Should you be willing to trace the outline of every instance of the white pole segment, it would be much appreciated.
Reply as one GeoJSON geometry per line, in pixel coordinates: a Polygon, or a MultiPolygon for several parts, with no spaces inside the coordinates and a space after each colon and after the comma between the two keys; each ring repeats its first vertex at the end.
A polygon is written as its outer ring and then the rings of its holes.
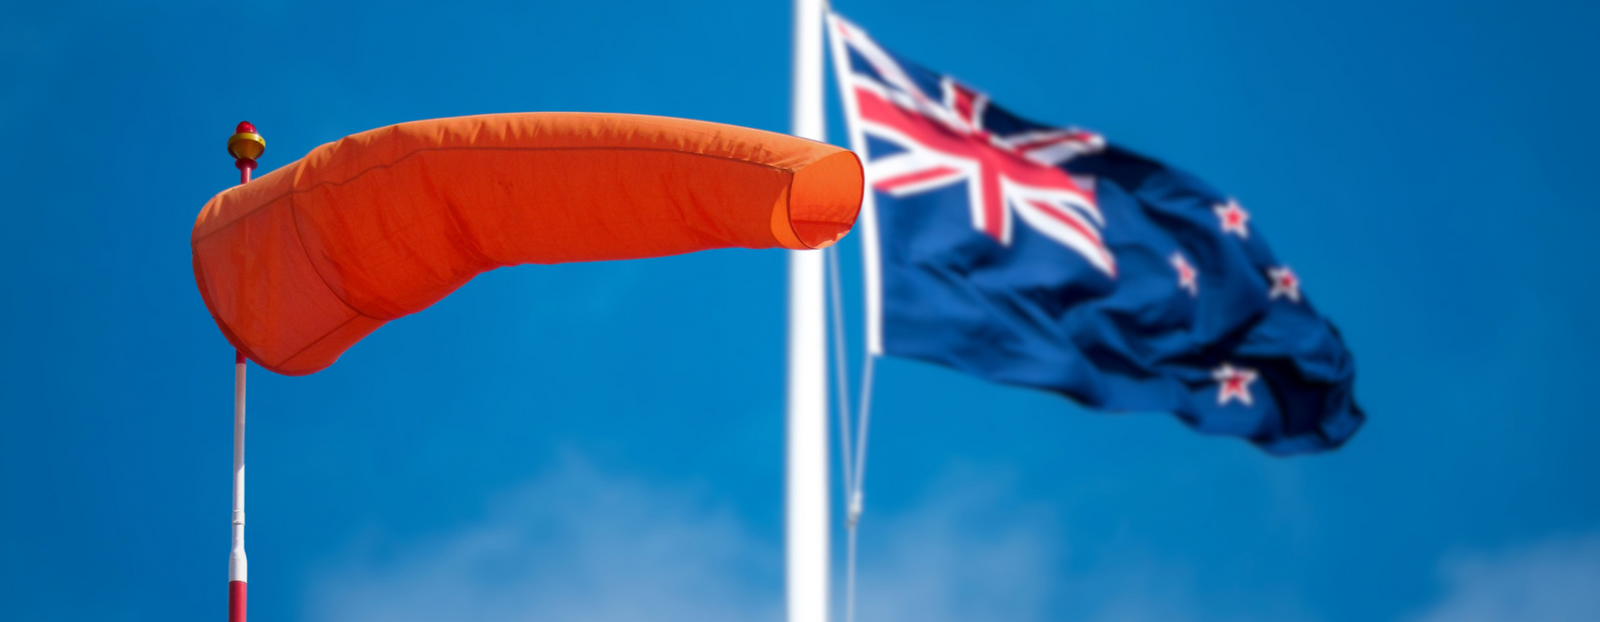
{"type": "MultiPolygon", "coordinates": [[[[829,551],[829,510],[828,489],[826,320],[824,254],[816,251],[791,251],[789,258],[789,300],[786,498],[786,585],[788,622],[826,622],[828,615],[829,551]]],[[[793,38],[792,133],[801,138],[825,141],[823,41],[824,0],[795,0],[793,38]]]]}
{"type": "Polygon", "coordinates": [[[243,355],[236,355],[234,409],[233,509],[232,514],[232,545],[229,560],[229,582],[247,582],[247,563],[244,545],[244,461],[246,382],[246,363],[243,355]]]}

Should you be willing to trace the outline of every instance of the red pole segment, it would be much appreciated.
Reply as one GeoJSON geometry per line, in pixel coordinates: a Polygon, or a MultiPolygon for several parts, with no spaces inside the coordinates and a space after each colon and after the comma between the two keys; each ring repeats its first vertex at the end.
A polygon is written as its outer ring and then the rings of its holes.
{"type": "MultiPolygon", "coordinates": [[[[229,559],[229,593],[228,622],[246,622],[247,600],[247,561],[244,546],[244,446],[246,378],[246,357],[236,349],[235,358],[234,434],[234,467],[232,529],[232,546],[229,559]]],[[[265,142],[250,122],[241,122],[227,144],[229,154],[235,158],[241,185],[248,183],[258,157],[264,152],[265,142]]]]}

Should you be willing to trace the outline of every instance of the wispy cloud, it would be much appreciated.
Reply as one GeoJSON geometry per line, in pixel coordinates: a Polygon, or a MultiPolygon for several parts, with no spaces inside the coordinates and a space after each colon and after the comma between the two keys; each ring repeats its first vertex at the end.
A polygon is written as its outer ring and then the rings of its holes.
{"type": "MultiPolygon", "coordinates": [[[[702,622],[781,622],[783,611],[781,543],[757,539],[732,516],[690,492],[600,473],[581,460],[570,460],[544,477],[504,496],[482,520],[425,542],[399,544],[397,553],[358,545],[333,564],[310,588],[307,618],[316,622],[408,622],[470,620],[477,622],[633,622],[671,620],[702,622]]],[[[1183,567],[1143,561],[1086,572],[1064,573],[1065,550],[1057,539],[1063,528],[1049,505],[1023,500],[1003,472],[955,469],[918,501],[898,512],[872,511],[864,524],[858,620],[882,622],[1025,622],[1060,619],[1124,622],[1196,620],[1191,577],[1183,567]]]]}
{"type": "MultiPolygon", "coordinates": [[[[474,620],[478,622],[554,621],[623,622],[671,620],[761,622],[783,619],[781,543],[756,539],[735,518],[691,492],[601,473],[580,460],[570,460],[549,474],[503,497],[481,520],[425,542],[399,544],[397,552],[358,545],[334,562],[310,587],[307,618],[319,622],[474,620]]],[[[969,473],[944,479],[923,501],[900,513],[877,512],[869,517],[863,554],[861,620],[932,622],[986,620],[1024,622],[1046,619],[1056,556],[1054,516],[1043,506],[1029,507],[1019,502],[1003,476],[969,473]]]]}
{"type": "Polygon", "coordinates": [[[608,622],[691,620],[698,622],[756,622],[781,619],[781,562],[768,545],[755,540],[730,516],[692,494],[601,474],[581,461],[569,460],[560,469],[502,498],[482,521],[428,542],[405,548],[395,556],[353,552],[321,576],[309,593],[307,619],[330,622],[406,622],[471,620],[475,622],[561,621],[608,622]]]}
{"type": "MultiPolygon", "coordinates": [[[[1005,470],[957,468],[938,479],[921,501],[899,513],[869,514],[864,524],[858,619],[867,622],[1032,622],[1048,620],[1084,620],[1092,622],[1184,622],[1208,620],[1196,596],[1194,575],[1190,567],[1130,551],[1118,561],[1092,568],[1071,568],[1066,526],[1052,504],[1029,500],[1015,489],[1013,479],[1005,470]]],[[[1283,622],[1302,619],[1277,606],[1270,617],[1251,618],[1283,622]]]]}
{"type": "Polygon", "coordinates": [[[1046,507],[1025,505],[1016,499],[1003,474],[966,472],[945,477],[924,501],[905,513],[868,515],[864,519],[858,619],[871,621],[966,622],[989,620],[1020,622],[1046,619],[1057,549],[1053,534],[1058,533],[1055,516],[1046,507]]]}
{"type": "Polygon", "coordinates": [[[1441,567],[1447,588],[1442,598],[1425,612],[1411,619],[1415,622],[1555,622],[1600,620],[1600,536],[1557,539],[1495,555],[1477,554],[1451,556],[1441,567]]]}
{"type": "MultiPolygon", "coordinates": [[[[691,620],[695,622],[781,622],[783,615],[781,542],[758,539],[730,513],[693,491],[603,473],[574,458],[545,476],[503,496],[480,520],[429,540],[384,547],[353,547],[310,586],[306,618],[318,622],[408,622],[470,620],[477,622],[628,622],[691,620]]],[[[1219,620],[1316,620],[1291,594],[1258,594],[1250,611],[1216,609],[1197,588],[1195,569],[1183,562],[1125,551],[1111,567],[1071,568],[1063,525],[1049,504],[1029,502],[1011,486],[1003,473],[956,470],[900,512],[870,509],[864,525],[858,619],[867,622],[952,622],[1074,620],[1097,622],[1195,622],[1219,620]]],[[[1401,619],[1407,622],[1545,622],[1600,619],[1600,535],[1552,541],[1500,554],[1453,555],[1440,565],[1446,588],[1437,602],[1401,619]]]]}

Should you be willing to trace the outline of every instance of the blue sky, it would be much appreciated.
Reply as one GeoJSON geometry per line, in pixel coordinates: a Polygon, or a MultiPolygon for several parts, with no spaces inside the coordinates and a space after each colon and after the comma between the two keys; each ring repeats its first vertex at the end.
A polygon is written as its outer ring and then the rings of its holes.
{"type": "MultiPolygon", "coordinates": [[[[1565,620],[1600,617],[1599,424],[1589,390],[1600,340],[1600,263],[1591,250],[1600,212],[1589,186],[1596,166],[1600,10],[1579,3],[1087,1],[973,4],[931,0],[910,13],[892,3],[855,0],[837,7],[896,51],[983,88],[1010,109],[1041,120],[1090,127],[1121,144],[1183,166],[1239,199],[1354,349],[1369,426],[1339,453],[1275,460],[1239,441],[1196,436],[1165,415],[1094,415],[1048,394],[990,385],[926,364],[891,359],[880,366],[862,562],[861,620],[1131,621],[1565,620]]],[[[578,110],[678,115],[781,131],[787,125],[789,8],[786,3],[488,3],[407,3],[0,7],[0,292],[0,619],[29,620],[217,620],[226,608],[232,355],[194,291],[187,239],[201,204],[236,178],[222,145],[234,124],[248,118],[268,139],[268,170],[346,134],[401,121],[487,112],[578,110]]],[[[251,376],[248,501],[252,615],[261,620],[781,620],[784,255],[741,250],[635,262],[507,269],[485,275],[426,312],[390,324],[315,377],[251,376]]],[[[829,136],[843,142],[835,102],[829,136]]]]}

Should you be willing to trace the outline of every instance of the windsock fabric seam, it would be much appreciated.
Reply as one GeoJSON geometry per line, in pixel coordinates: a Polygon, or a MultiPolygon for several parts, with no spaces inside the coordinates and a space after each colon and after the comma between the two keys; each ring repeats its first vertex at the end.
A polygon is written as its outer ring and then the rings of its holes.
{"type": "MultiPolygon", "coordinates": [[[[303,255],[311,269],[323,283],[325,288],[337,299],[348,308],[359,316],[377,320],[382,319],[366,314],[349,302],[346,298],[338,289],[334,288],[320,269],[317,262],[310,255],[299,224],[298,211],[292,196],[289,197],[289,215],[296,234],[296,239],[300,245],[303,255]]],[[[350,318],[299,351],[284,360],[285,364],[300,353],[322,341],[328,334],[332,334],[355,318],[350,318]]]]}
{"type": "MultiPolygon", "coordinates": [[[[489,151],[525,152],[532,151],[616,151],[661,152],[704,157],[756,166],[789,174],[791,178],[796,170],[745,160],[677,150],[630,147],[619,148],[599,147],[552,147],[540,148],[534,147],[520,148],[498,147],[435,147],[415,150],[392,162],[370,166],[342,181],[323,181],[303,189],[295,189],[264,202],[263,207],[289,196],[289,212],[301,249],[309,264],[327,289],[349,309],[361,316],[385,322],[393,320],[370,315],[352,304],[339,290],[333,287],[321,270],[318,263],[310,255],[299,224],[298,211],[293,200],[293,195],[308,193],[324,186],[342,186],[353,183],[374,170],[392,168],[415,156],[426,152],[489,151]]],[[[796,223],[785,215],[792,229],[796,223]]],[[[292,355],[284,361],[293,360],[292,355]]],[[[824,221],[803,221],[820,223],[824,221]]],[[[474,249],[481,255],[481,249],[474,249]]]]}
{"type": "MultiPolygon", "coordinates": [[[[272,366],[274,367],[280,367],[293,361],[301,354],[323,342],[330,335],[336,334],[340,330],[350,323],[357,319],[356,317],[351,317],[325,333],[301,349],[296,351],[272,366]]],[[[358,316],[381,321],[386,323],[390,320],[380,320],[364,314],[352,307],[352,310],[356,311],[358,316]]],[[[344,303],[348,306],[348,303],[344,303]]]]}
{"type": "MultiPolygon", "coordinates": [[[[414,156],[425,152],[472,151],[505,151],[514,152],[547,151],[628,151],[660,153],[672,153],[728,161],[793,174],[803,167],[789,168],[756,162],[750,160],[706,154],[665,149],[634,147],[430,147],[415,150],[392,162],[370,166],[343,181],[322,181],[303,189],[296,188],[261,202],[259,207],[239,215],[228,222],[211,227],[211,231],[192,240],[197,242],[206,238],[278,200],[292,195],[305,193],[326,185],[341,186],[354,182],[371,171],[395,166],[414,156]]],[[[298,167],[304,162],[302,158],[294,163],[298,167]]]]}

